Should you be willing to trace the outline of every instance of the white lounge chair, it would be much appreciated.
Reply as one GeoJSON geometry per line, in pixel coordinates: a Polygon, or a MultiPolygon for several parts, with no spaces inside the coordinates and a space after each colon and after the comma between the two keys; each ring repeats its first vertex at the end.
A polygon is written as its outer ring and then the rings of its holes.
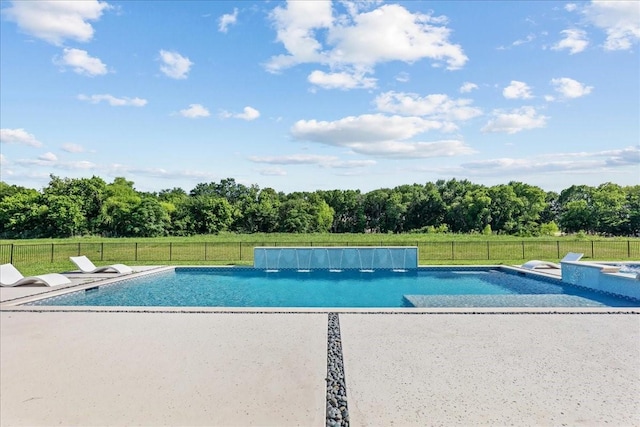
{"type": "Polygon", "coordinates": [[[122,264],[116,264],[99,267],[96,267],[91,260],[90,260],[85,256],[78,256],[76,257],[70,257],[70,260],[84,273],[94,273],[107,272],[111,271],[119,273],[124,274],[132,273],[134,271],[129,266],[122,264]]]}
{"type": "Polygon", "coordinates": [[[37,284],[43,284],[47,286],[56,286],[60,285],[71,284],[71,280],[62,274],[54,273],[26,277],[22,275],[16,267],[11,264],[4,264],[0,266],[0,286],[12,287],[15,286],[37,284]]]}
{"type": "MultiPolygon", "coordinates": [[[[547,261],[535,260],[531,260],[522,265],[521,268],[529,269],[531,270],[535,269],[539,267],[546,268],[551,268],[560,269],[561,265],[560,264],[547,261]]],[[[562,258],[561,262],[574,261],[578,261],[585,255],[582,253],[578,253],[570,252],[562,258]]]]}

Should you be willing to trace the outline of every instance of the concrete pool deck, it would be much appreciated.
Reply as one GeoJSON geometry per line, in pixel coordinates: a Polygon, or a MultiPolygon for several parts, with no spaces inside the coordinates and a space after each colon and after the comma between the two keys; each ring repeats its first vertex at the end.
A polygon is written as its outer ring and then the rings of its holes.
{"type": "MultiPolygon", "coordinates": [[[[0,317],[0,425],[95,425],[324,426],[327,328],[327,314],[202,313],[1,312],[0,317]]],[[[640,316],[632,314],[340,314],[340,321],[351,426],[504,425],[640,425],[640,316]]]]}
{"type": "MultiPolygon", "coordinates": [[[[396,310],[297,310],[288,314],[281,310],[238,310],[149,308],[37,307],[10,307],[18,289],[2,288],[0,317],[0,426],[74,425],[325,426],[328,311],[339,313],[349,413],[351,426],[605,425],[640,426],[640,309],[522,309],[501,313],[494,309],[396,310]]],[[[32,292],[51,292],[51,288],[31,288],[32,292]]],[[[88,275],[71,280],[89,280],[88,275]]]]}

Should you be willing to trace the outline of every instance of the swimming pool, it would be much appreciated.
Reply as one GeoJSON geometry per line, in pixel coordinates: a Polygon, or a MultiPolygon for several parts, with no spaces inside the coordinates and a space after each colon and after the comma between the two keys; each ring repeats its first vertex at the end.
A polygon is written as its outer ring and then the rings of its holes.
{"type": "Polygon", "coordinates": [[[570,285],[564,285],[556,279],[542,279],[519,275],[508,269],[496,268],[462,268],[458,269],[422,268],[400,272],[389,270],[332,272],[327,270],[314,270],[302,272],[287,270],[269,272],[260,269],[246,268],[177,267],[168,271],[137,278],[131,278],[112,284],[94,287],[32,302],[27,305],[50,306],[142,306],[173,307],[321,307],[328,308],[351,307],[355,308],[440,307],[640,307],[640,301],[620,298],[570,285]]]}

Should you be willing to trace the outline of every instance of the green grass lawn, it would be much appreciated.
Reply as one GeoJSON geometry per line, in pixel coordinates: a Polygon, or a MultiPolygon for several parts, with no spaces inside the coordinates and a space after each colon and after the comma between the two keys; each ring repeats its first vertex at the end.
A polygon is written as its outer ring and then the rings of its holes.
{"type": "Polygon", "coordinates": [[[228,233],[224,232],[216,235],[200,235],[181,237],[172,236],[166,237],[141,238],[137,237],[121,238],[108,238],[93,236],[65,238],[41,239],[1,239],[0,244],[25,244],[76,243],[127,242],[156,242],[160,243],[177,242],[207,242],[232,243],[243,242],[288,243],[315,243],[313,244],[347,242],[353,245],[357,243],[376,244],[382,243],[415,242],[447,242],[454,241],[459,242],[470,241],[547,241],[640,241],[640,238],[587,236],[581,237],[575,235],[565,236],[521,237],[517,236],[472,234],[434,233],[377,234],[347,233],[338,234],[326,233],[264,233],[244,234],[228,233]]]}
{"type": "Polygon", "coordinates": [[[600,260],[621,261],[640,260],[640,238],[578,238],[574,236],[525,238],[510,236],[463,235],[447,234],[241,234],[224,233],[219,235],[153,238],[109,238],[89,237],[60,239],[0,240],[0,262],[5,263],[11,262],[26,275],[73,270],[75,266],[69,261],[69,256],[86,255],[97,265],[120,263],[135,265],[253,265],[253,247],[260,246],[418,246],[420,265],[463,264],[493,264],[516,265],[531,259],[558,260],[568,252],[583,252],[586,260],[600,260]]]}

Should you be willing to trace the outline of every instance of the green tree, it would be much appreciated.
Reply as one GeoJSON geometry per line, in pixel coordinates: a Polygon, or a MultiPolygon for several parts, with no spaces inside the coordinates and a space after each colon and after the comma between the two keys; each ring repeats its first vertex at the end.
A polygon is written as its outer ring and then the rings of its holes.
{"type": "Polygon", "coordinates": [[[331,228],[331,232],[336,233],[359,233],[364,232],[366,222],[363,203],[364,197],[359,190],[332,190],[328,191],[319,192],[325,201],[334,210],[334,220],[331,228]]]}
{"type": "Polygon", "coordinates": [[[626,212],[628,212],[628,219],[626,229],[624,232],[627,235],[640,236],[640,185],[633,186],[628,186],[624,188],[626,199],[626,212]]]}
{"type": "Polygon", "coordinates": [[[457,233],[466,233],[474,230],[479,231],[487,224],[483,224],[480,229],[474,228],[479,224],[490,218],[490,211],[484,211],[482,206],[486,201],[483,194],[483,199],[475,208],[476,214],[481,214],[484,216],[479,221],[471,216],[468,209],[473,206],[473,198],[471,195],[473,191],[482,187],[467,180],[460,180],[452,179],[447,181],[437,180],[436,185],[446,208],[444,218],[444,222],[450,231],[457,233]]]}
{"type": "Polygon", "coordinates": [[[99,219],[100,229],[103,234],[108,236],[119,237],[128,236],[130,231],[128,223],[132,212],[141,202],[142,198],[136,191],[133,186],[133,182],[129,181],[122,177],[116,177],[112,183],[107,185],[106,192],[106,198],[101,208],[99,219]]]}
{"type": "Polygon", "coordinates": [[[591,232],[594,231],[592,209],[586,200],[573,200],[566,203],[563,207],[560,217],[560,225],[562,229],[569,233],[573,233],[581,231],[587,231],[591,232]]]}
{"type": "Polygon", "coordinates": [[[76,196],[45,194],[42,197],[42,201],[45,207],[41,212],[40,220],[40,237],[56,237],[60,238],[69,237],[76,235],[82,231],[82,227],[86,224],[86,220],[81,210],[81,203],[76,196]]]}
{"type": "Polygon", "coordinates": [[[435,184],[431,183],[427,183],[424,187],[422,187],[420,192],[416,192],[412,198],[407,202],[407,207],[405,230],[416,230],[431,226],[435,228],[441,226],[443,222],[446,209],[441,196],[435,184]]]}
{"type": "Polygon", "coordinates": [[[488,193],[491,200],[490,208],[491,214],[491,229],[498,233],[514,234],[518,228],[519,218],[518,216],[524,208],[523,202],[518,196],[511,185],[497,185],[489,188],[488,193]]]}
{"type": "Polygon", "coordinates": [[[129,214],[129,219],[126,225],[125,231],[125,235],[135,237],[155,237],[167,235],[171,223],[169,214],[161,202],[152,197],[143,197],[139,203],[133,206],[129,214]]]}
{"type": "Polygon", "coordinates": [[[0,180],[0,201],[6,197],[11,196],[18,193],[25,193],[29,192],[36,191],[28,188],[15,185],[10,185],[0,180]]]}
{"type": "Polygon", "coordinates": [[[261,190],[258,196],[257,204],[252,206],[247,215],[253,218],[254,228],[256,232],[262,232],[266,233],[275,232],[279,226],[279,214],[281,202],[280,201],[279,196],[273,188],[266,188],[261,190]]]}
{"type": "Polygon", "coordinates": [[[524,183],[511,181],[509,185],[513,190],[519,201],[518,205],[520,209],[516,215],[516,222],[517,224],[515,232],[521,235],[535,235],[539,233],[540,225],[540,218],[546,207],[546,193],[540,188],[536,186],[532,186],[524,183]]]}
{"type": "Polygon", "coordinates": [[[302,198],[290,198],[282,203],[280,209],[280,221],[281,227],[279,231],[293,233],[306,233],[311,232],[313,225],[313,221],[310,203],[306,200],[302,198]]]}
{"type": "Polygon", "coordinates": [[[100,232],[100,215],[102,211],[102,207],[107,197],[107,185],[102,178],[94,176],[91,178],[61,178],[51,174],[49,184],[43,191],[45,195],[70,196],[77,202],[83,218],[75,231],[78,234],[94,234],[100,232]]]}
{"type": "Polygon", "coordinates": [[[630,212],[627,209],[627,201],[626,194],[622,187],[616,184],[610,183],[606,183],[599,186],[594,190],[592,200],[593,215],[595,216],[595,227],[597,232],[612,235],[619,235],[624,234],[624,230],[628,229],[628,224],[630,212]]]}
{"type": "Polygon", "coordinates": [[[595,231],[596,221],[593,209],[593,198],[594,188],[584,185],[574,185],[562,191],[558,198],[558,203],[560,208],[559,221],[559,225],[563,231],[570,233],[581,231],[592,233],[595,231]]]}
{"type": "Polygon", "coordinates": [[[42,217],[47,208],[41,201],[41,195],[36,190],[30,189],[24,189],[9,196],[4,196],[0,202],[0,235],[7,238],[31,238],[40,237],[42,230],[42,217]]]}
{"type": "Polygon", "coordinates": [[[231,205],[226,199],[214,196],[201,195],[201,196],[190,197],[185,206],[187,210],[186,227],[190,234],[215,234],[227,229],[233,220],[233,214],[231,205]]]}

